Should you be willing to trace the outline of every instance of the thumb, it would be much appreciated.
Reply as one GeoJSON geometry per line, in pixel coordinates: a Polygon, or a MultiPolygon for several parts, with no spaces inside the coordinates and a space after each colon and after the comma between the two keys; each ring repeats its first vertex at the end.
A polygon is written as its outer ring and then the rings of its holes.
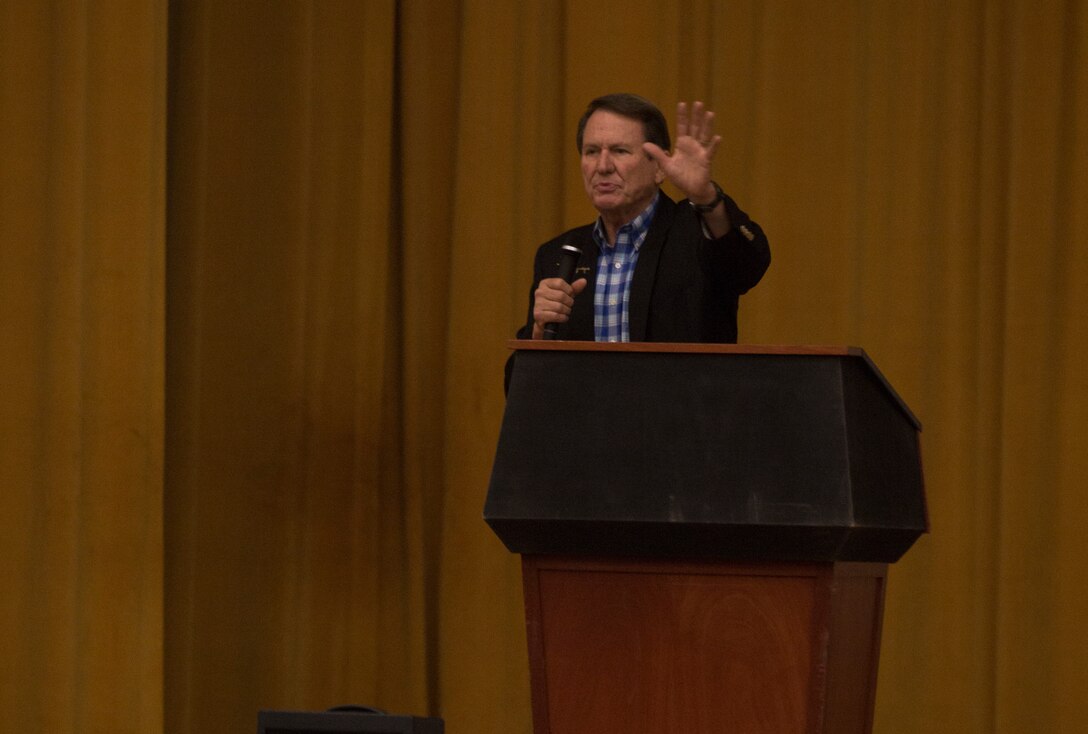
{"type": "Polygon", "coordinates": [[[659,163],[663,164],[670,159],[669,154],[656,144],[651,142],[644,142],[642,147],[644,151],[659,163]]]}
{"type": "Polygon", "coordinates": [[[582,292],[586,287],[588,282],[586,278],[581,278],[571,283],[571,287],[573,292],[573,295],[576,296],[582,292]]]}

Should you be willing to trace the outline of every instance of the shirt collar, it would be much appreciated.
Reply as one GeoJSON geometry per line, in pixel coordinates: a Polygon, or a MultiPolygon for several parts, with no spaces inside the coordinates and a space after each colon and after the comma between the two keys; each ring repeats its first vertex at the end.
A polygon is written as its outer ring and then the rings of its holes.
{"type": "MultiPolygon", "coordinates": [[[[636,250],[640,247],[653,219],[660,196],[660,191],[658,191],[648,206],[632,220],[619,228],[617,232],[617,243],[621,240],[621,236],[626,234],[636,250]]],[[[593,238],[600,249],[611,247],[608,243],[602,218],[598,216],[593,231],[593,238]]]]}

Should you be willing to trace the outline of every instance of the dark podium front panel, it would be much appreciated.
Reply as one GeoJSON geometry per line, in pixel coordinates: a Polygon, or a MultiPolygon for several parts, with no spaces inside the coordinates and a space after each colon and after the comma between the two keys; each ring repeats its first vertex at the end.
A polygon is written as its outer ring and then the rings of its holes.
{"type": "Polygon", "coordinates": [[[728,345],[604,345],[564,342],[541,344],[519,342],[484,517],[509,550],[524,554],[726,559],[731,560],[895,562],[928,527],[919,450],[918,422],[861,350],[844,348],[765,348],[728,345]]]}

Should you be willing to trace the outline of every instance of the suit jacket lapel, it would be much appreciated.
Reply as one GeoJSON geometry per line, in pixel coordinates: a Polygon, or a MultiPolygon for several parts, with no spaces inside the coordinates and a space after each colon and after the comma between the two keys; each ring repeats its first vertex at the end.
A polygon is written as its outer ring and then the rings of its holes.
{"type": "Polygon", "coordinates": [[[665,240],[675,214],[676,204],[662,192],[648,233],[640,249],[631,288],[628,307],[629,333],[631,342],[640,342],[646,340],[651,295],[660,256],[665,240]]]}

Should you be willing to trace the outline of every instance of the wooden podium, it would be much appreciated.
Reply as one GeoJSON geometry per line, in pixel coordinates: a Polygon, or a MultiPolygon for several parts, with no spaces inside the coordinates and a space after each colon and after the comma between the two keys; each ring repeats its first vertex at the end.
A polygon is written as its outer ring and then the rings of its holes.
{"type": "Polygon", "coordinates": [[[517,351],[484,516],[510,551],[522,554],[535,734],[644,733],[857,734],[871,731],[887,564],[896,561],[928,527],[919,450],[919,423],[863,352],[852,348],[790,348],[713,345],[511,342],[517,351]]]}

